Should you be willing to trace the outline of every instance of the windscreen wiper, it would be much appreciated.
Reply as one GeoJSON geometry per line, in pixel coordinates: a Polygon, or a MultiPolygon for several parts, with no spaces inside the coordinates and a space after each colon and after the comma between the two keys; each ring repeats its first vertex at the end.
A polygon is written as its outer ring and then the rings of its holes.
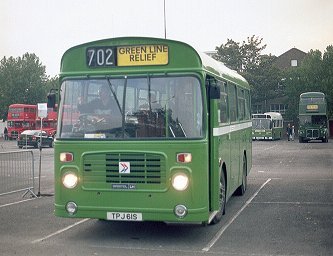
{"type": "Polygon", "coordinates": [[[123,111],[122,110],[117,96],[115,91],[114,90],[113,86],[110,80],[110,78],[106,77],[106,79],[109,85],[109,87],[114,97],[118,107],[121,114],[123,115],[123,111]]]}
{"type": "Polygon", "coordinates": [[[126,98],[127,82],[127,76],[124,76],[124,81],[123,98],[123,103],[122,110],[123,108],[122,117],[122,135],[124,139],[125,133],[125,108],[126,98]]]}

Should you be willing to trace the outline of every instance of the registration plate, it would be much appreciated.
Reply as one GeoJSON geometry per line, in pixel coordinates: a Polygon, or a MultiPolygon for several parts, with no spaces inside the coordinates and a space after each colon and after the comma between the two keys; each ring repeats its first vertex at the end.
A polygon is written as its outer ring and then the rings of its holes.
{"type": "Polygon", "coordinates": [[[142,213],[123,212],[107,212],[107,220],[124,221],[142,221],[142,213]]]}

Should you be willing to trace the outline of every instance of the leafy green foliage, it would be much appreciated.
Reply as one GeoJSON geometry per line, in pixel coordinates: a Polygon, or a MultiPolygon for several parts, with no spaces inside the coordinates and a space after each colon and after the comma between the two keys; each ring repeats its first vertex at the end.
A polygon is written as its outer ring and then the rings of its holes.
{"type": "Polygon", "coordinates": [[[0,119],[7,119],[7,113],[9,105],[16,103],[34,104],[46,102],[46,95],[50,88],[57,87],[58,80],[56,77],[51,79],[46,75],[45,68],[35,54],[26,53],[21,57],[14,58],[12,57],[6,58],[5,56],[0,62],[0,119]]]}
{"type": "Polygon", "coordinates": [[[242,57],[240,48],[240,44],[230,39],[227,39],[227,42],[224,46],[223,43],[220,47],[216,47],[217,53],[214,57],[215,57],[215,59],[224,63],[230,68],[237,71],[241,71],[242,69],[242,57]]]}
{"type": "Polygon", "coordinates": [[[283,95],[283,90],[281,82],[282,76],[282,72],[273,65],[273,63],[276,57],[271,55],[262,55],[261,53],[266,47],[266,45],[261,45],[263,40],[253,35],[252,37],[248,37],[247,41],[243,41],[241,44],[230,39],[228,39],[226,44],[222,44],[220,47],[216,47],[217,53],[214,57],[218,60],[223,62],[227,66],[232,69],[236,70],[247,79],[252,88],[252,101],[253,103],[276,98],[283,95]]]}
{"type": "Polygon", "coordinates": [[[241,73],[247,72],[249,70],[256,67],[260,62],[261,57],[260,53],[266,48],[266,45],[261,45],[263,39],[253,36],[247,38],[247,42],[243,41],[241,44],[230,39],[227,39],[227,43],[224,45],[223,43],[220,47],[216,47],[217,53],[214,57],[218,60],[226,64],[228,67],[241,73]]]}

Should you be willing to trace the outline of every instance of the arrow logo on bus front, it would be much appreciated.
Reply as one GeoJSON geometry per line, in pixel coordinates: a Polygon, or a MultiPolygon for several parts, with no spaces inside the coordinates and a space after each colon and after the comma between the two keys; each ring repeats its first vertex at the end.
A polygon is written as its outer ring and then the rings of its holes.
{"type": "Polygon", "coordinates": [[[130,162],[119,162],[119,173],[129,174],[130,172],[130,162]]]}

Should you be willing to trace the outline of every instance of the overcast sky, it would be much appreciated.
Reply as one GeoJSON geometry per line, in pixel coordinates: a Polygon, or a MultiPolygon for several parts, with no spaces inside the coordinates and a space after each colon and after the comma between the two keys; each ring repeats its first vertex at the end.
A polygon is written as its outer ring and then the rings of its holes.
{"type": "MultiPolygon", "coordinates": [[[[47,75],[53,76],[59,73],[60,60],[63,53],[72,46],[90,41],[113,37],[132,36],[139,36],[164,37],[163,0],[0,0],[0,59],[11,56],[16,57],[21,56],[26,52],[35,53],[46,68],[47,75]]],[[[263,43],[268,45],[265,52],[278,56],[293,47],[307,52],[311,49],[318,49],[323,53],[327,46],[333,44],[333,0],[166,0],[166,24],[167,38],[186,42],[202,51],[215,50],[216,46],[226,43],[228,38],[240,43],[252,34],[264,39],[263,43]]]]}

